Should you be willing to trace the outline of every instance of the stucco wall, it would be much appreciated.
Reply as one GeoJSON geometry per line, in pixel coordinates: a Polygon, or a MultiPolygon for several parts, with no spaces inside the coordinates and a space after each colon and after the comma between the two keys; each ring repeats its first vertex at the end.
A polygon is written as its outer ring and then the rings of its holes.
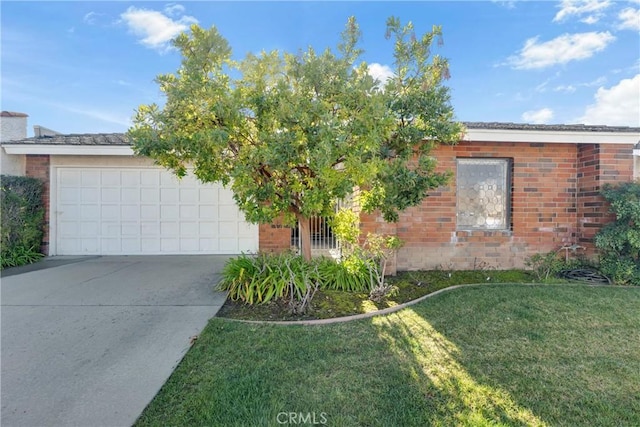
{"type": "MultiPolygon", "coordinates": [[[[23,139],[27,137],[27,115],[11,116],[2,115],[0,118],[0,142],[23,139]]],[[[10,155],[6,153],[4,149],[0,149],[0,173],[7,175],[17,175],[21,176],[25,175],[26,160],[24,155],[10,155]]]]}

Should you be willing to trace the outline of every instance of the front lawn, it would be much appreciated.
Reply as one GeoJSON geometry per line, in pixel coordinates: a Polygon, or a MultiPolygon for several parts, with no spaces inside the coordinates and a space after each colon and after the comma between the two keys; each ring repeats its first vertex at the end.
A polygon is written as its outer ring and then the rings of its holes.
{"type": "Polygon", "coordinates": [[[249,324],[213,318],[166,384],[137,421],[137,425],[275,426],[303,421],[308,425],[355,426],[501,425],[640,426],[640,288],[600,287],[567,284],[538,286],[490,284],[452,290],[390,315],[351,322],[320,326],[249,324]]]}

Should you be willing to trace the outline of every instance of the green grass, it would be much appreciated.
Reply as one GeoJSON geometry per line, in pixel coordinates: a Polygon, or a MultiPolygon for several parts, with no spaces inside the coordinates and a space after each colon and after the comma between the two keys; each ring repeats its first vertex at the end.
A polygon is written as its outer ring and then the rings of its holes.
{"type": "Polygon", "coordinates": [[[137,422],[138,426],[277,426],[279,412],[315,413],[317,423],[325,418],[329,426],[443,426],[462,425],[639,426],[640,418],[640,288],[565,286],[483,285],[449,291],[393,314],[359,321],[320,326],[249,324],[214,318],[137,422]]]}

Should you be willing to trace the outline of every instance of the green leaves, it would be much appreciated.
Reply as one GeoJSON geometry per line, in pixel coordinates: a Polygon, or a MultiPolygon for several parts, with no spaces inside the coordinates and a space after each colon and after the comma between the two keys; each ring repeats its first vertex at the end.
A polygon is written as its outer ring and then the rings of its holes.
{"type": "Polygon", "coordinates": [[[43,185],[40,180],[30,177],[13,176],[1,175],[0,204],[1,217],[0,268],[18,266],[32,263],[44,256],[39,252],[42,241],[45,211],[42,198],[43,185]]]}
{"type": "Polygon", "coordinates": [[[307,217],[332,213],[335,200],[344,198],[358,186],[369,196],[366,210],[380,209],[387,220],[397,220],[399,211],[422,202],[428,190],[443,184],[448,176],[434,173],[434,165],[428,161],[429,150],[438,142],[455,143],[461,138],[462,126],[454,122],[448,89],[441,84],[448,76],[447,61],[437,56],[430,58],[432,44],[442,36],[440,27],[418,37],[411,23],[403,26],[396,17],[387,21],[387,35],[394,40],[394,76],[385,83],[376,81],[368,72],[368,65],[359,59],[363,51],[359,46],[361,31],[354,17],[347,22],[336,51],[308,49],[294,53],[274,51],[248,54],[243,60],[234,62],[229,44],[214,27],[206,30],[195,25],[173,41],[183,57],[176,73],[159,75],[156,80],[167,99],[162,108],[154,104],[139,106],[129,133],[136,153],[151,157],[181,177],[192,167],[196,176],[205,182],[220,181],[232,188],[236,201],[250,222],[269,222],[280,216],[291,222],[295,216],[307,217]]]}
{"type": "Polygon", "coordinates": [[[601,250],[601,270],[613,281],[620,284],[629,284],[640,285],[640,182],[628,182],[615,187],[606,184],[602,190],[602,194],[610,204],[611,210],[616,216],[616,220],[602,228],[595,237],[595,245],[601,250]]]}

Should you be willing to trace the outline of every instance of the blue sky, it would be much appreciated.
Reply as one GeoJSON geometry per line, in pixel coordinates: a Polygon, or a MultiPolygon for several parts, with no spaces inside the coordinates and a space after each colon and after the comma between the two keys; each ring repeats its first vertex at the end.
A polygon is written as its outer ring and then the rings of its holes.
{"type": "Polygon", "coordinates": [[[392,60],[392,44],[384,38],[386,17],[396,15],[404,22],[412,21],[420,34],[437,24],[443,27],[444,45],[434,51],[450,61],[452,103],[458,120],[542,123],[575,123],[640,126],[640,0],[568,0],[560,1],[346,2],[19,2],[1,1],[1,109],[29,114],[29,136],[35,123],[65,133],[124,132],[137,105],[163,101],[153,77],[177,70],[180,58],[167,42],[194,22],[206,28],[215,25],[229,42],[237,59],[248,53],[274,49],[296,51],[312,44],[317,50],[335,46],[348,16],[355,15],[361,25],[365,60],[373,74],[383,77],[392,60]]]}

